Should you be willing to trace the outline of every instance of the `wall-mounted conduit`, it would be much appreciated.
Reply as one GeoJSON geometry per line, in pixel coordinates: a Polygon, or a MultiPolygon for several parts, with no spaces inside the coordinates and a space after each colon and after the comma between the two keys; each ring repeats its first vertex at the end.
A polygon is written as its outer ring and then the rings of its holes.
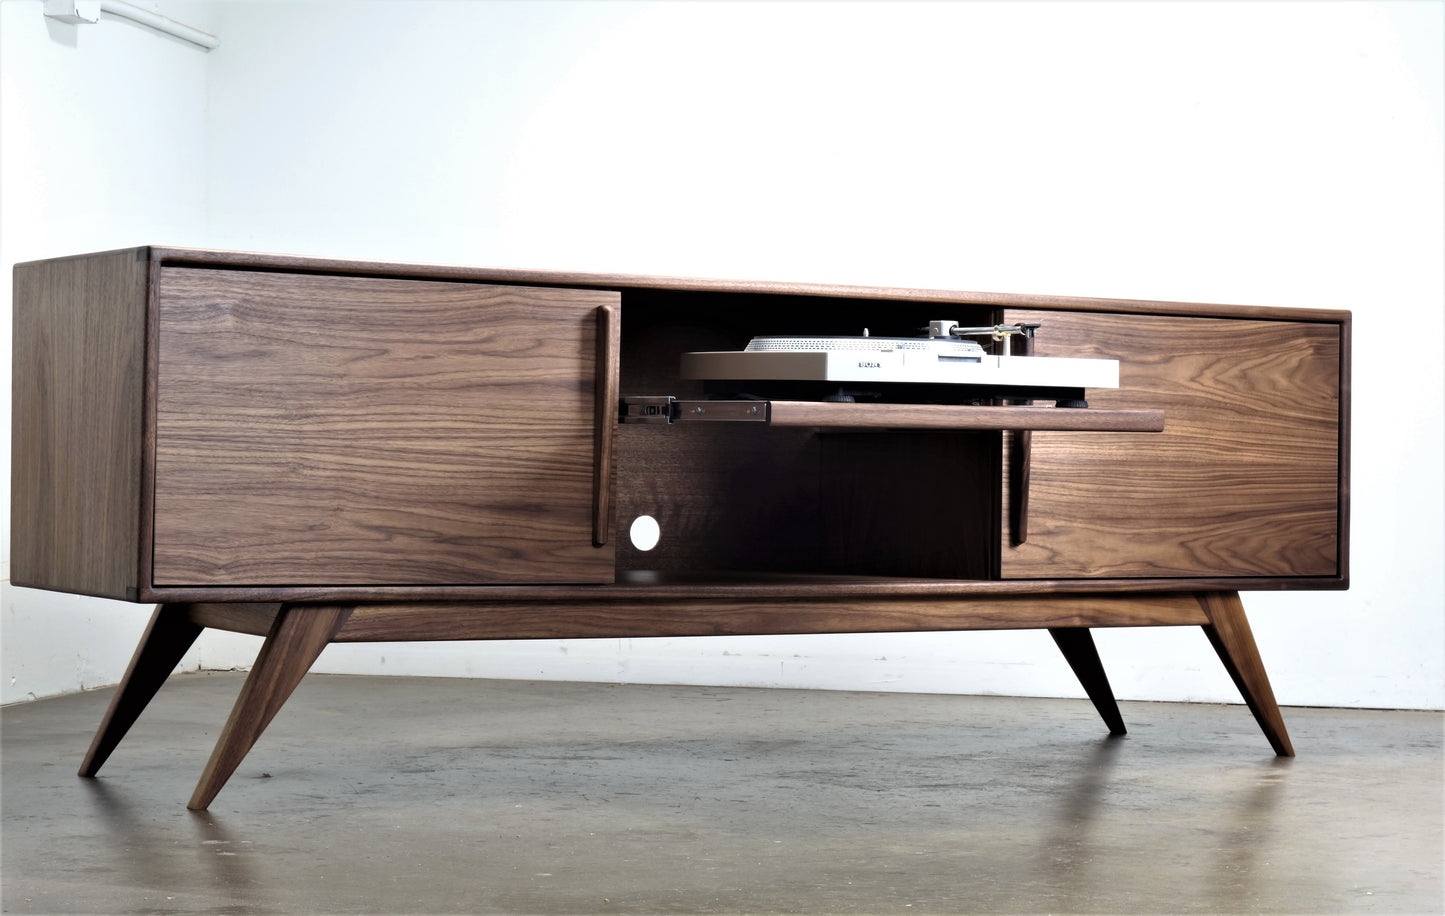
{"type": "Polygon", "coordinates": [[[219,46],[219,39],[211,34],[173,20],[159,13],[136,6],[123,0],[45,0],[43,13],[46,17],[73,24],[98,22],[102,12],[128,19],[210,50],[219,46]]]}

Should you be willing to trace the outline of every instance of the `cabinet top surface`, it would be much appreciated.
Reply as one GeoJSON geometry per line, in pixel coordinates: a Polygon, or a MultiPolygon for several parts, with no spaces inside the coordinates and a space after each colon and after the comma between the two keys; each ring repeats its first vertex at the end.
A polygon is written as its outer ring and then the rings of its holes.
{"type": "Polygon", "coordinates": [[[1349,310],[1238,305],[1151,300],[1122,299],[771,281],[755,281],[512,268],[493,268],[337,259],[172,247],[146,246],[137,248],[72,256],[82,258],[133,252],[137,258],[171,266],[275,271],[608,289],[872,299],[927,303],[1153,314],[1174,314],[1307,322],[1348,323],[1352,314],[1349,310]]]}

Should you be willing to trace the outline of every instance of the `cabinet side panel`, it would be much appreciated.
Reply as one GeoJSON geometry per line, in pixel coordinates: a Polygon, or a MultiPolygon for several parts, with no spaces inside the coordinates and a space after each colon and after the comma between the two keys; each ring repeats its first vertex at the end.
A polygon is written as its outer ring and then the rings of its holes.
{"type": "Polygon", "coordinates": [[[1033,433],[1028,542],[1003,549],[1002,571],[1006,578],[1247,576],[1334,577],[1341,574],[1340,505],[1341,333],[1338,324],[1010,310],[1007,321],[1041,321],[1036,347],[1037,355],[1119,358],[1120,389],[1089,391],[1090,406],[1162,408],[1166,413],[1166,431],[1156,434],[1033,433]]]}
{"type": "Polygon", "coordinates": [[[149,268],[144,249],[17,265],[14,272],[12,386],[12,580],[15,584],[133,601],[138,585],[138,535],[141,474],[146,282],[149,268]]]}
{"type": "Polygon", "coordinates": [[[456,585],[502,583],[610,582],[614,576],[612,548],[593,546],[598,306],[617,305],[617,293],[388,279],[165,268],[160,281],[154,580],[157,585],[456,585]]]}

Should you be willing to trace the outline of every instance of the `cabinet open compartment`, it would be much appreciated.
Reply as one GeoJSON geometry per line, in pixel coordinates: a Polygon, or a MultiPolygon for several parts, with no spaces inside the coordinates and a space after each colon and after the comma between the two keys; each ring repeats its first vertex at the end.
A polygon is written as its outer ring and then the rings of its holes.
{"type": "Polygon", "coordinates": [[[974,579],[996,578],[999,434],[983,432],[850,432],[741,426],[623,427],[618,434],[617,483],[617,562],[620,579],[637,569],[692,576],[742,572],[974,579]],[[638,516],[652,516],[661,530],[657,546],[645,552],[632,545],[627,531],[638,516]]]}
{"type": "MultiPolygon", "coordinates": [[[[713,422],[688,421],[693,411],[718,414],[715,385],[683,377],[677,370],[685,352],[742,349],[753,336],[855,336],[867,328],[877,336],[913,337],[942,311],[964,325],[996,325],[1002,311],[991,306],[901,302],[823,297],[632,290],[624,294],[619,387],[624,397],[660,393],[676,397],[682,422],[622,424],[616,432],[615,484],[617,570],[619,582],[756,574],[893,579],[998,580],[1000,531],[1005,505],[1018,503],[1018,495],[1003,492],[1003,440],[1010,430],[1157,431],[1164,425],[1161,410],[1035,406],[991,397],[970,386],[933,386],[919,399],[915,386],[898,401],[840,403],[821,400],[760,400],[751,417],[713,422]],[[659,535],[655,547],[638,547],[628,535],[633,522],[643,516],[655,520],[659,535]]],[[[729,417],[747,401],[727,400],[729,417]]],[[[1027,482],[1014,474],[1015,488],[1027,482]]]]}

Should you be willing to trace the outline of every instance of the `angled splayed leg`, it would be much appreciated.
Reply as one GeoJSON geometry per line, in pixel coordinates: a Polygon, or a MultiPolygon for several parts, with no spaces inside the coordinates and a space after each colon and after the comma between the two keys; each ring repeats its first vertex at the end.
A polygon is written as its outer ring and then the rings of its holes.
{"type": "Polygon", "coordinates": [[[1083,627],[1051,628],[1050,633],[1110,731],[1110,735],[1125,735],[1126,730],[1121,714],[1096,649],[1090,630],[1083,627]]]}
{"type": "Polygon", "coordinates": [[[83,777],[94,777],[204,628],[192,622],[186,605],[162,604],[157,606],[83,760],[78,774],[83,777]]]}
{"type": "Polygon", "coordinates": [[[208,806],[305,675],[314,661],[351,614],[351,606],[303,606],[285,605],[279,611],[188,805],[192,810],[203,810],[208,806]]]}
{"type": "Polygon", "coordinates": [[[1295,756],[1284,722],[1262,663],[1241,601],[1237,592],[1200,593],[1196,596],[1210,623],[1202,627],[1277,755],[1295,756]]]}

